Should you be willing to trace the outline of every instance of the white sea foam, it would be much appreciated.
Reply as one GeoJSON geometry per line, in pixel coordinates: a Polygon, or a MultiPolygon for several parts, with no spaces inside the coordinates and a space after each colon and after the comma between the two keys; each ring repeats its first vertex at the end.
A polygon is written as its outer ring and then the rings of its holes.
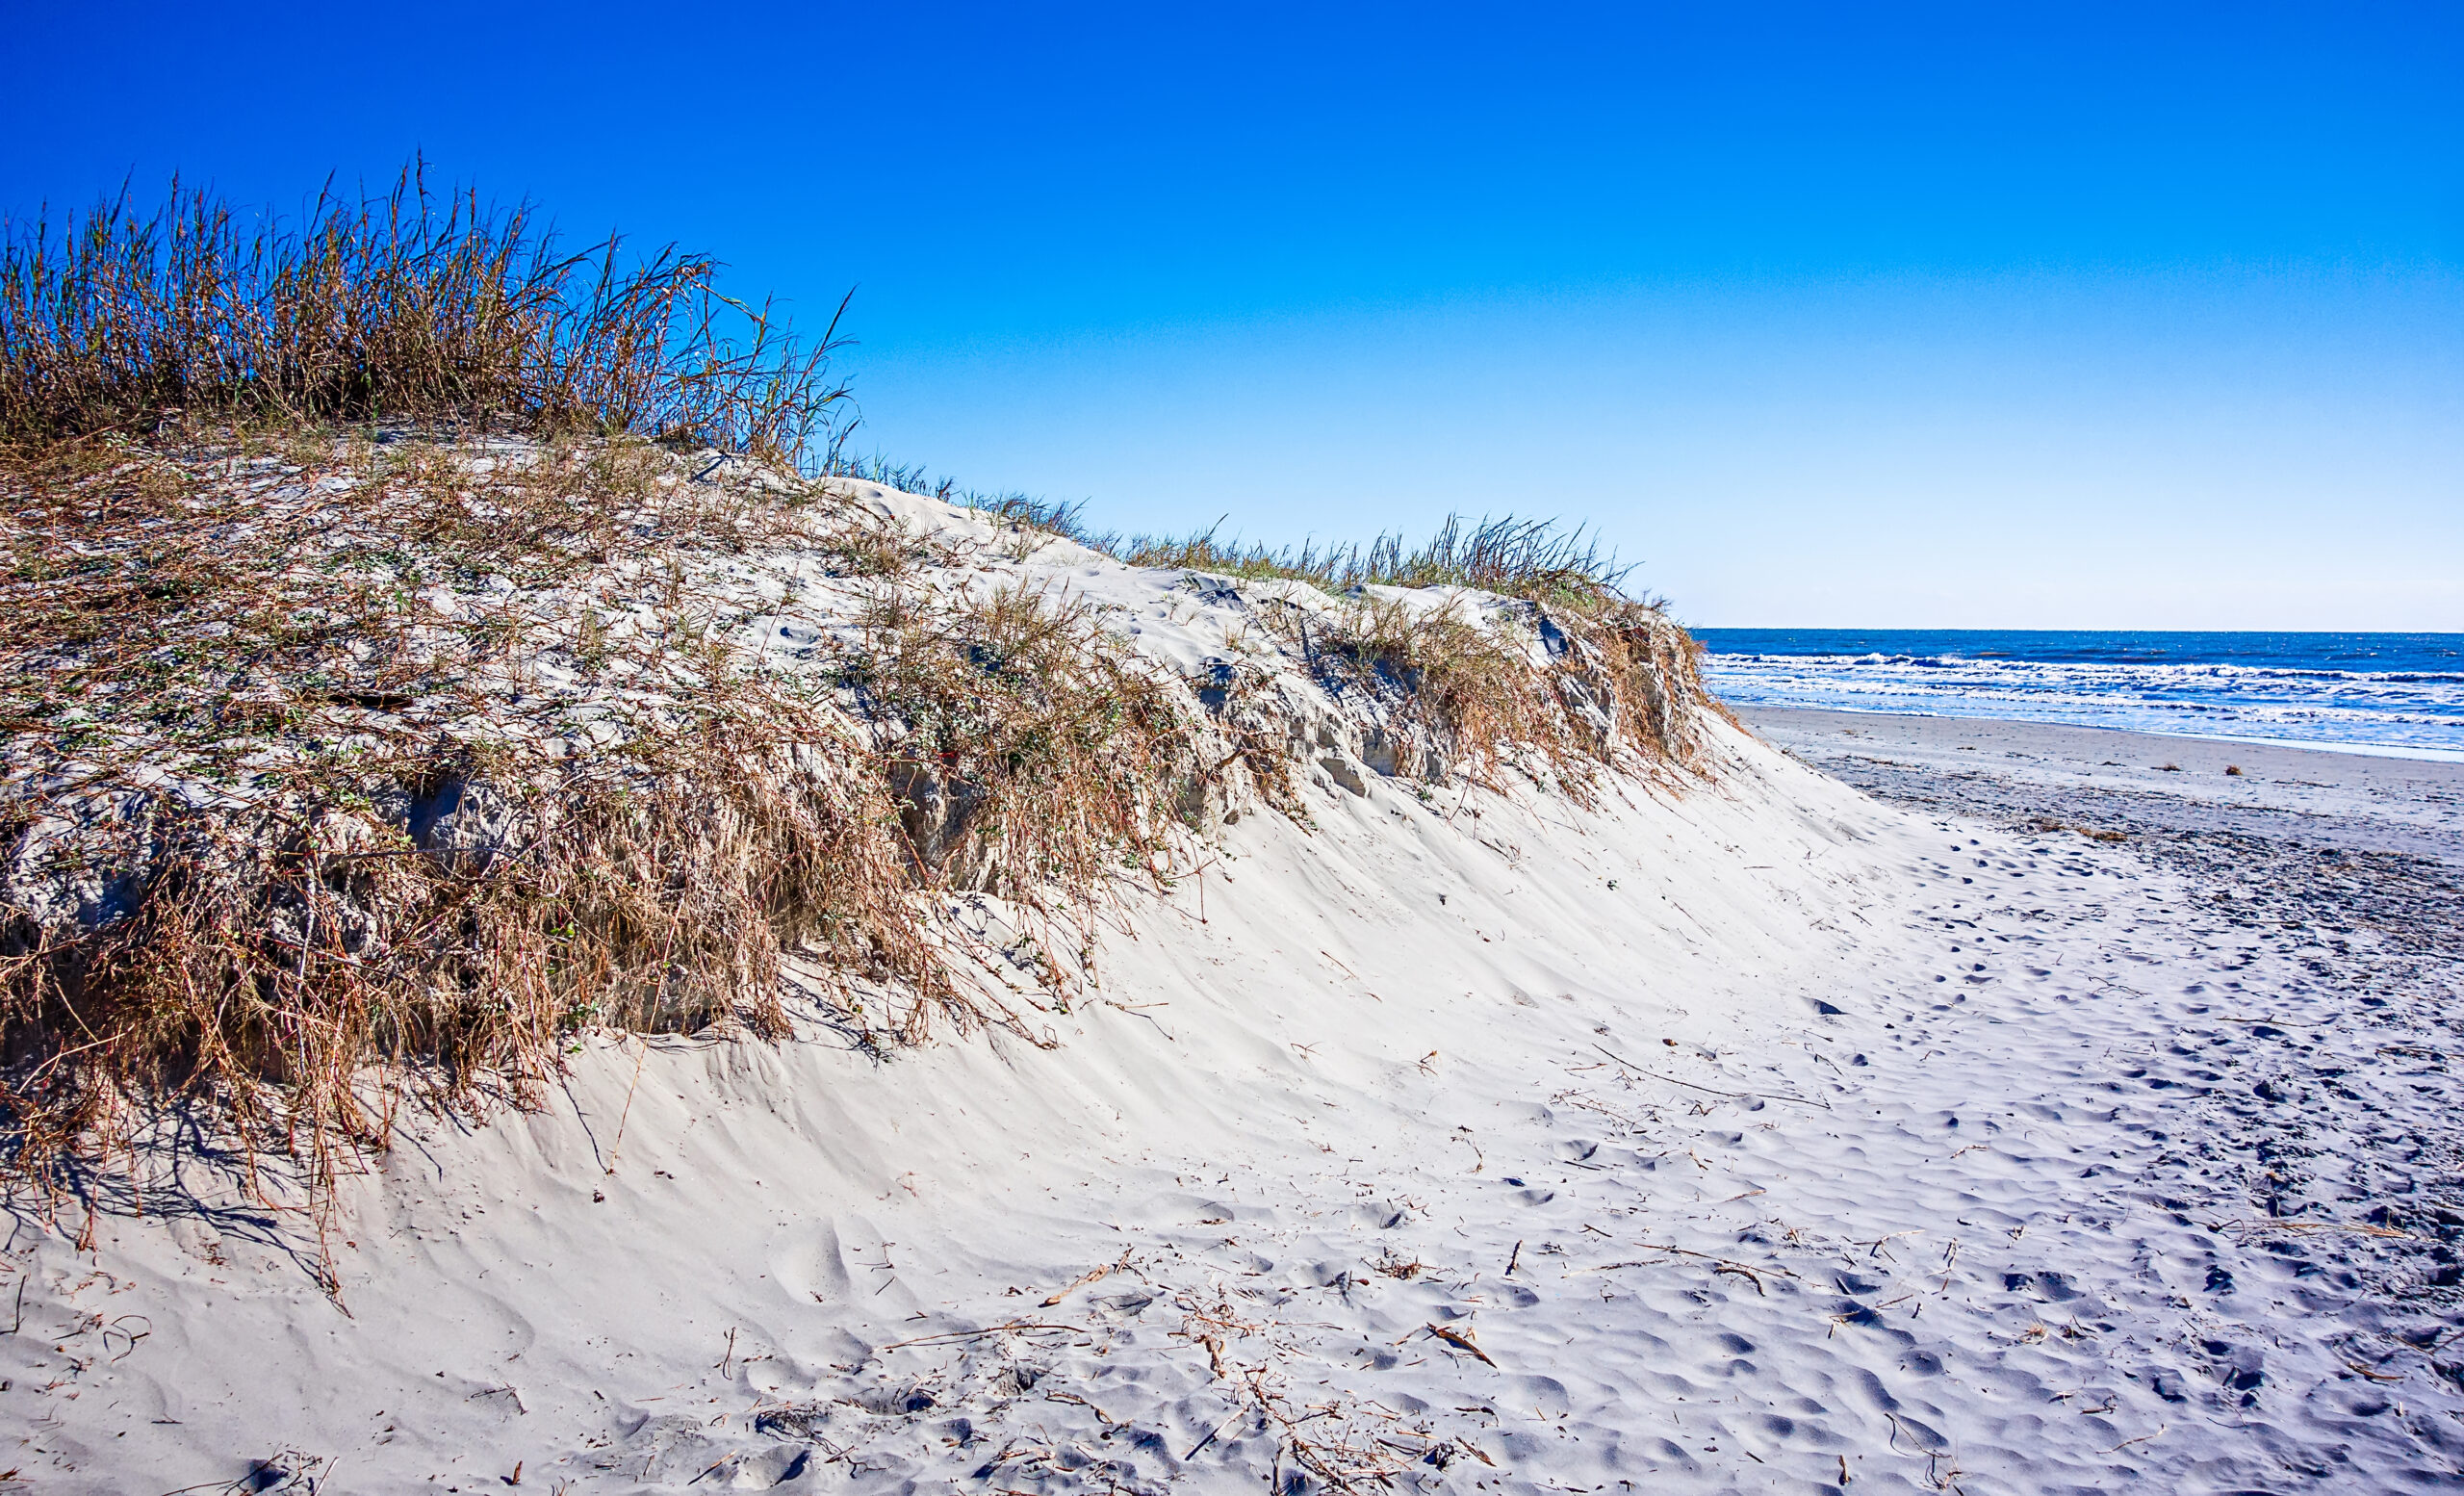
{"type": "Polygon", "coordinates": [[[2442,758],[2464,754],[2464,674],[2416,671],[2376,672],[2206,662],[2053,661],[1937,655],[1803,655],[1714,654],[1706,664],[1714,688],[1732,703],[1895,713],[2057,722],[2184,735],[2271,740],[2300,746],[2442,758]]]}

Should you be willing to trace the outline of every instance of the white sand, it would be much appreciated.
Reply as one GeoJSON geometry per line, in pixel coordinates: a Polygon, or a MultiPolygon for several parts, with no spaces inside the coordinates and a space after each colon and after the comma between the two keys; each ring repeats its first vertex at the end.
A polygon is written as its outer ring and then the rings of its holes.
{"type": "Polygon", "coordinates": [[[993,1034],[874,1059],[820,1022],[791,1044],[590,1040],[542,1112],[426,1125],[347,1193],[340,1306],[316,1290],[296,1237],[194,1169],[195,1204],[161,1194],[143,1217],[16,1221],[5,1250],[25,1282],[19,1331],[0,1338],[0,1467],[42,1491],[509,1491],[652,1489],[1059,1491],[1300,1488],[1383,1459],[1412,1488],[1477,1490],[2406,1490],[2457,1484],[2464,1397],[2436,1370],[2457,1293],[2422,1287],[2417,1215],[2366,1216],[2406,1169],[2428,1190],[2456,1175],[2442,1033],[2397,1003],[2361,1015],[2310,933],[2239,925],[2143,850],[1883,806],[1725,727],[1720,787],[1643,789],[1590,814],[1539,795],[1424,803],[1393,780],[1312,790],[1319,831],[1249,814],[1170,901],[1130,901],[1105,947],[1105,999],[1038,1019],[1054,1048],[993,1034]],[[2279,1103],[2357,1130],[2270,1183],[2256,1078],[2291,1066],[2317,1094],[2279,1103]]]}

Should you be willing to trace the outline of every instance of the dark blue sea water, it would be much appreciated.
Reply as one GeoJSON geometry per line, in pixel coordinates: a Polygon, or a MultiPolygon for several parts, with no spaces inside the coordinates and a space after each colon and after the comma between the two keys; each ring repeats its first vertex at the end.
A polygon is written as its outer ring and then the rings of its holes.
{"type": "Polygon", "coordinates": [[[2054,722],[2205,737],[2239,738],[2426,758],[2464,759],[2464,634],[2006,631],[1707,630],[1695,631],[1710,653],[1707,665],[1713,689],[1732,703],[1880,712],[2054,722]]]}

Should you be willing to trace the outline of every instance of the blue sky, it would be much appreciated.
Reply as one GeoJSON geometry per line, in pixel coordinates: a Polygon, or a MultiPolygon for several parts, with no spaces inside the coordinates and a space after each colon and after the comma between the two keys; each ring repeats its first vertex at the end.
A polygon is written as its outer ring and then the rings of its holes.
{"type": "Polygon", "coordinates": [[[739,293],[776,292],[821,319],[850,286],[862,445],[988,486],[1088,500],[1097,521],[1135,529],[1213,522],[1276,541],[1424,529],[1449,509],[1553,514],[1593,522],[1692,623],[1726,626],[2464,628],[2464,6],[1746,6],[1229,8],[90,5],[24,10],[6,31],[0,213],[86,200],[131,173],[150,188],[177,168],[243,198],[291,204],[323,176],[385,178],[413,151],[492,193],[537,198],[576,236],[615,228],[720,254],[739,293]]]}

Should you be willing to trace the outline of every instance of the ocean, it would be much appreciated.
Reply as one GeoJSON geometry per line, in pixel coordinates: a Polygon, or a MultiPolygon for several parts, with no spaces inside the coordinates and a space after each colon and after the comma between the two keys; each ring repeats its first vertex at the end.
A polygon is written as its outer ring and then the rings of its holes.
{"type": "Polygon", "coordinates": [[[2046,722],[2430,759],[2464,760],[2464,633],[2372,633],[1700,629],[1709,684],[1731,704],[2046,722]]]}

